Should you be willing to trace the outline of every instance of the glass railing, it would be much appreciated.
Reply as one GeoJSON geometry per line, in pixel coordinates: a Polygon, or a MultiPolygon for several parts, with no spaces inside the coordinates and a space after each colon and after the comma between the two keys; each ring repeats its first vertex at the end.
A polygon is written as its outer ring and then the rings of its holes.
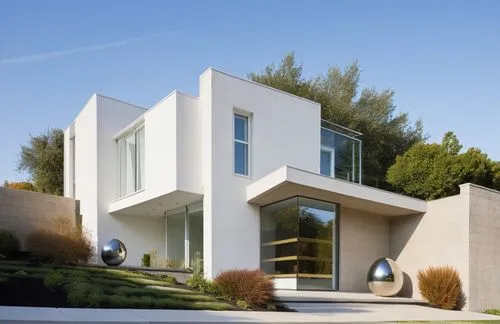
{"type": "Polygon", "coordinates": [[[362,141],[358,137],[362,135],[361,133],[327,121],[322,119],[321,126],[321,140],[320,173],[324,175],[352,182],[362,183],[362,174],[361,170],[362,160],[362,141]]]}

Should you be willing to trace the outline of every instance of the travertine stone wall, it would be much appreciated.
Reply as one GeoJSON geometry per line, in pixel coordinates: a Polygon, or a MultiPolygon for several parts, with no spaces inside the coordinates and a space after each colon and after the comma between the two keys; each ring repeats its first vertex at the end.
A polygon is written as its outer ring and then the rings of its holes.
{"type": "Polygon", "coordinates": [[[465,185],[461,187],[461,194],[469,198],[469,205],[470,209],[469,220],[469,291],[468,298],[470,303],[469,309],[476,311],[482,311],[489,308],[500,308],[500,192],[473,185],[465,185]]]}
{"type": "Polygon", "coordinates": [[[36,228],[45,226],[50,223],[50,219],[57,216],[64,216],[71,220],[73,224],[77,224],[80,220],[78,201],[69,198],[28,191],[16,190],[0,187],[0,229],[5,229],[13,231],[17,234],[22,244],[29,233],[36,228]]]}
{"type": "Polygon", "coordinates": [[[373,262],[381,257],[387,257],[389,254],[389,218],[384,216],[358,210],[340,207],[340,234],[339,255],[340,256],[339,290],[342,291],[369,292],[366,280],[367,276],[367,272],[373,262]]]}

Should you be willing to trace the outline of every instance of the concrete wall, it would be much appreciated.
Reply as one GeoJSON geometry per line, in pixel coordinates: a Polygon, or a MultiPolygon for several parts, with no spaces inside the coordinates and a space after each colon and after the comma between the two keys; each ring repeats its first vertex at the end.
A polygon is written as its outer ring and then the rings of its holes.
{"type": "Polygon", "coordinates": [[[469,279],[470,283],[468,296],[469,302],[469,309],[476,311],[482,311],[489,308],[500,308],[500,282],[499,278],[500,260],[500,192],[477,186],[467,184],[461,186],[461,195],[469,198],[470,213],[469,220],[469,279]]]}
{"type": "Polygon", "coordinates": [[[23,245],[26,237],[29,233],[37,228],[42,228],[50,225],[50,221],[57,216],[67,217],[75,225],[79,217],[78,202],[73,199],[57,196],[27,191],[9,189],[0,187],[0,229],[7,229],[15,232],[23,245]]]}
{"type": "Polygon", "coordinates": [[[213,277],[222,270],[234,268],[258,268],[260,263],[259,232],[259,208],[246,203],[246,185],[286,164],[319,173],[320,132],[320,105],[258,84],[209,69],[200,78],[200,100],[202,104],[202,143],[208,146],[203,148],[203,158],[207,160],[203,165],[205,234],[204,241],[204,269],[207,277],[213,277]],[[233,174],[233,128],[233,115],[235,111],[249,115],[250,145],[250,173],[248,177],[233,174]]]}
{"type": "Polygon", "coordinates": [[[339,250],[339,291],[346,291],[365,292],[369,291],[366,281],[367,272],[373,262],[381,257],[385,257],[389,255],[389,218],[387,217],[358,210],[345,208],[341,207],[340,211],[339,250]]]}
{"type": "Polygon", "coordinates": [[[468,213],[469,207],[467,197],[459,195],[428,202],[428,211],[422,215],[411,215],[391,218],[390,226],[391,230],[390,241],[391,248],[390,255],[407,275],[408,282],[404,288],[403,295],[418,298],[422,298],[418,289],[417,272],[430,266],[442,266],[449,265],[454,267],[460,274],[463,284],[464,291],[467,295],[469,285],[468,272],[469,265],[468,260],[468,248],[469,234],[468,213]]]}

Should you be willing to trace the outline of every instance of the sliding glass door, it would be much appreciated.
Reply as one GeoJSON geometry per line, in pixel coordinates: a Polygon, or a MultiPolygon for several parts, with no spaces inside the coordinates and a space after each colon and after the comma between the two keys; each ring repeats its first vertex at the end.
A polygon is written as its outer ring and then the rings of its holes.
{"type": "Polygon", "coordinates": [[[192,267],[197,257],[203,260],[203,208],[202,201],[194,204],[176,209],[169,212],[166,217],[166,264],[176,267],[192,267]]]}

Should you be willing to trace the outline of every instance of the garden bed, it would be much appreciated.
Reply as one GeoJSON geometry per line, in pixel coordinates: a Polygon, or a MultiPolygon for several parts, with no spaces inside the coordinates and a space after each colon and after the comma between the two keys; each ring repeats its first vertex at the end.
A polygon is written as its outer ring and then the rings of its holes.
{"type": "Polygon", "coordinates": [[[0,305],[17,306],[62,307],[132,308],[190,309],[217,310],[227,310],[236,309],[233,305],[213,296],[192,290],[183,285],[176,284],[171,276],[157,276],[137,271],[130,271],[97,267],[59,266],[47,265],[31,266],[27,264],[0,262],[0,305]],[[162,287],[163,289],[154,289],[150,287],[162,287]]]}

